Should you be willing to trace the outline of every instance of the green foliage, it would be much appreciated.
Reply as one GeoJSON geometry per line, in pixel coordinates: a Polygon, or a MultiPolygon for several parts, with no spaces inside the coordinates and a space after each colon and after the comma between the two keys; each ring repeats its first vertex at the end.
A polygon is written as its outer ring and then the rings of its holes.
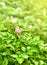
{"type": "Polygon", "coordinates": [[[45,0],[41,1],[43,0],[40,1],[34,0],[0,0],[0,65],[47,65],[47,1],[45,0]]]}
{"type": "Polygon", "coordinates": [[[6,22],[8,21],[4,22],[6,21],[0,23],[1,24],[0,27],[1,25],[0,30],[0,58],[1,56],[0,61],[1,61],[0,64],[3,65],[10,65],[8,64],[14,65],[12,64],[16,65],[14,64],[18,65],[16,64],[20,65],[19,64],[23,65],[26,64],[24,65],[29,64],[27,65],[32,64],[36,64],[34,65],[38,64],[37,65],[41,64],[41,65],[46,64],[47,63],[46,59],[47,61],[47,47],[46,47],[43,39],[42,41],[39,35],[37,35],[33,36],[32,32],[28,29],[26,28],[22,28],[21,26],[22,30],[22,32],[23,33],[19,34],[15,32],[15,28],[17,25],[16,23],[16,25],[11,23],[10,21],[6,22]],[[42,64],[40,63],[42,62],[42,64]],[[12,25],[13,25],[13,26],[12,27],[12,25]],[[3,27],[3,28],[2,29],[2,27],[3,27]],[[24,32],[24,30],[25,30],[25,31],[24,32]]]}

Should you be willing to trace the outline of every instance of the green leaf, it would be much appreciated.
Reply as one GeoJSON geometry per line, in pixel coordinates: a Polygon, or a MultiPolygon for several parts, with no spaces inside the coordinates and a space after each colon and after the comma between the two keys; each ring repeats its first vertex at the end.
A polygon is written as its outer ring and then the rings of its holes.
{"type": "Polygon", "coordinates": [[[4,58],[4,60],[2,64],[3,65],[8,65],[8,59],[6,58],[4,58]]]}
{"type": "Polygon", "coordinates": [[[26,49],[25,47],[21,47],[22,51],[24,51],[25,53],[26,49]]]}
{"type": "Polygon", "coordinates": [[[25,58],[17,58],[18,63],[21,64],[23,63],[24,59],[25,58]]]}

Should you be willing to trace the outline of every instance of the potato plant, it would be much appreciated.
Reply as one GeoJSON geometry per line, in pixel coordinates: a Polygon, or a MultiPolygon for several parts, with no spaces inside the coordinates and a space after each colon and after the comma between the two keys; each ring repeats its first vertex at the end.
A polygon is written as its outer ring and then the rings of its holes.
{"type": "Polygon", "coordinates": [[[40,0],[42,1],[38,0],[0,0],[0,65],[47,65],[47,0],[40,0]]]}

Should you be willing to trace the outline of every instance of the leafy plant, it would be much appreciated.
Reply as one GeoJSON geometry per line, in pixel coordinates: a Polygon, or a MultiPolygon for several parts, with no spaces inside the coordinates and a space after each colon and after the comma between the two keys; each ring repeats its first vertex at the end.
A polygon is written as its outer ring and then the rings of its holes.
{"type": "Polygon", "coordinates": [[[9,0],[0,0],[0,65],[47,65],[47,4],[46,6],[47,2],[46,0],[41,1],[43,0],[40,1],[34,0],[26,0],[28,1],[24,0],[13,0],[15,1],[11,0],[7,1],[9,0]]]}

